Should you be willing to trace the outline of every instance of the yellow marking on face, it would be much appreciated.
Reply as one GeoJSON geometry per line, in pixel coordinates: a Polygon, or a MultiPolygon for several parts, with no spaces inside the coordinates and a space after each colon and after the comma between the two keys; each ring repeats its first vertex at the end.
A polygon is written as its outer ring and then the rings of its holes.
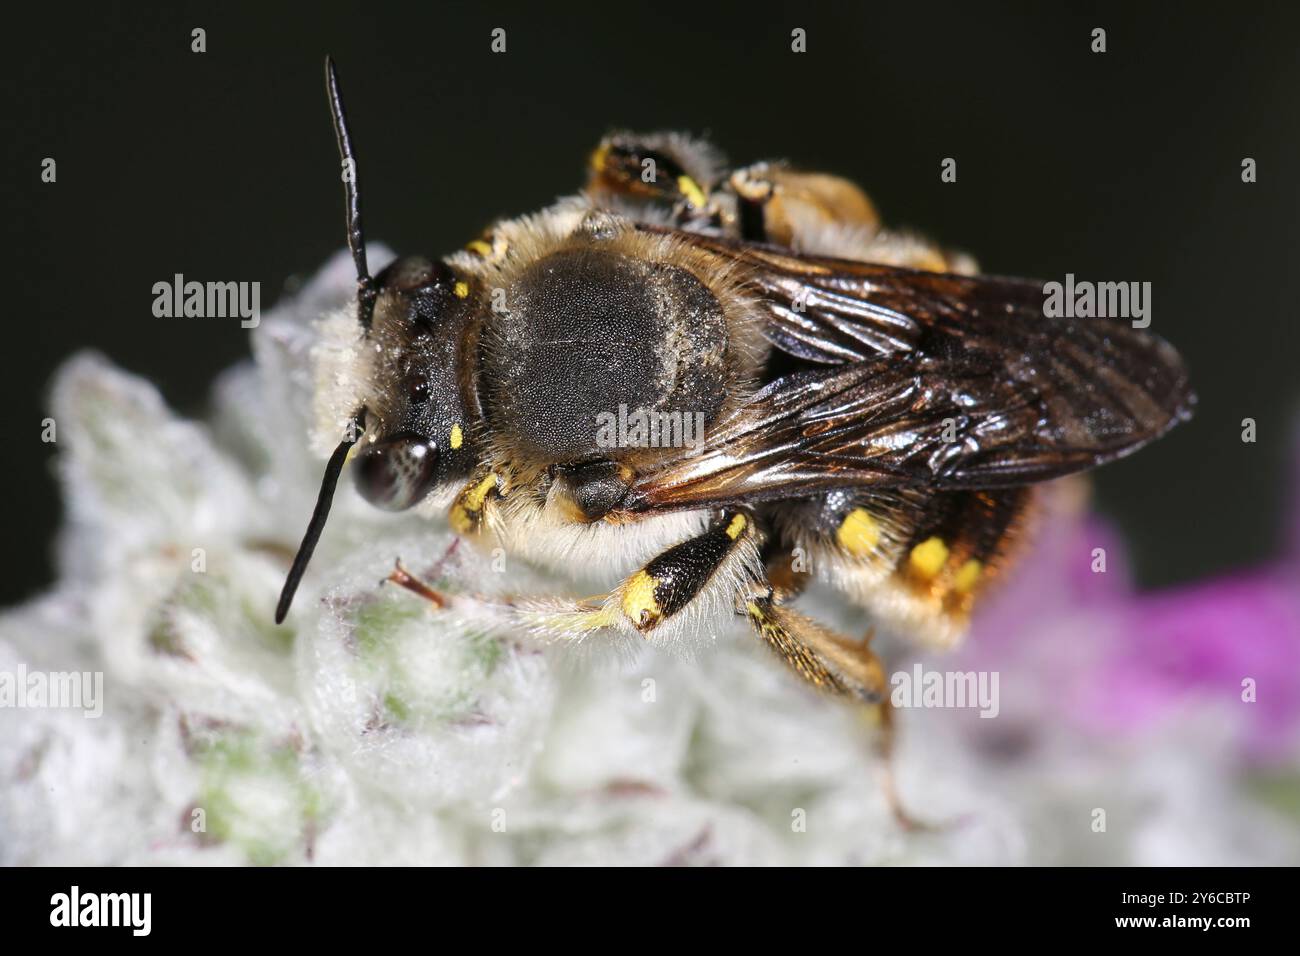
{"type": "Polygon", "coordinates": [[[702,190],[690,176],[682,175],[677,178],[677,186],[693,208],[701,208],[706,205],[707,200],[702,190]]]}
{"type": "Polygon", "coordinates": [[[880,528],[876,521],[866,509],[859,507],[853,509],[844,519],[836,533],[837,541],[846,551],[856,556],[865,556],[874,550],[880,540],[880,528]]]}
{"type": "Polygon", "coordinates": [[[492,246],[484,240],[477,239],[468,243],[466,247],[468,250],[476,253],[484,257],[490,256],[492,252],[492,246]]]}
{"type": "Polygon", "coordinates": [[[974,587],[980,578],[983,568],[982,563],[978,560],[973,558],[966,561],[959,569],[954,578],[954,590],[959,594],[969,593],[974,587]]]}
{"type": "Polygon", "coordinates": [[[659,582],[643,569],[631,577],[624,586],[621,602],[623,612],[636,628],[643,630],[653,627],[662,617],[662,610],[655,598],[654,593],[659,582]]]}
{"type": "Polygon", "coordinates": [[[939,537],[930,537],[913,548],[909,558],[909,562],[912,569],[923,578],[928,579],[935,577],[942,568],[948,557],[949,549],[939,537]]]}
{"type": "Polygon", "coordinates": [[[454,286],[453,291],[456,296],[460,298],[466,298],[469,293],[469,287],[467,283],[463,281],[457,281],[454,286]]]}
{"type": "Polygon", "coordinates": [[[609,150],[609,144],[603,143],[591,154],[590,161],[591,168],[598,173],[603,171],[609,150]]]}
{"type": "Polygon", "coordinates": [[[731,520],[726,529],[727,536],[733,541],[737,539],[744,530],[747,523],[744,515],[736,514],[731,520]]]}
{"type": "Polygon", "coordinates": [[[450,448],[453,450],[459,449],[463,443],[463,433],[460,424],[455,424],[451,430],[449,440],[450,448]]]}

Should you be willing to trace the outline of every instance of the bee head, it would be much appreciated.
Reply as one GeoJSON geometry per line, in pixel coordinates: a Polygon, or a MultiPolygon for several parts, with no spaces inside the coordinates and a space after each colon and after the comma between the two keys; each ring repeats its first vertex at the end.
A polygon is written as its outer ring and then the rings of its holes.
{"type": "Polygon", "coordinates": [[[353,456],[356,485],[367,501],[390,510],[404,510],[420,502],[437,486],[468,476],[472,465],[466,395],[469,387],[463,355],[470,346],[466,332],[469,287],[444,263],[417,257],[400,258],[375,277],[369,274],[364,243],[356,163],[333,61],[325,58],[326,88],[345,184],[347,240],[357,273],[357,318],[371,349],[370,389],[326,467],[315,509],[280,595],[274,620],[282,623],[326,523],[337,483],[354,444],[360,439],[363,447],[353,456]]]}
{"type": "Polygon", "coordinates": [[[404,510],[421,502],[434,488],[467,479],[472,468],[468,359],[473,340],[468,328],[472,312],[466,301],[470,286],[442,262],[417,257],[407,257],[396,260],[376,277],[374,307],[366,338],[371,347],[370,391],[365,403],[366,431],[351,465],[357,490],[371,503],[386,510],[404,510]]]}

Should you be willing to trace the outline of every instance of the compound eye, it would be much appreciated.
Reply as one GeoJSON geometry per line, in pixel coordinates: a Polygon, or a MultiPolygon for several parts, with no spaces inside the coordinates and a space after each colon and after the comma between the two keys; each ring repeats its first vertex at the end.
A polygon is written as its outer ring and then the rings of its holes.
{"type": "Polygon", "coordinates": [[[406,433],[376,442],[358,455],[353,464],[354,480],[361,495],[370,503],[384,510],[399,511],[412,507],[423,499],[435,482],[438,451],[422,436],[406,433]]]}
{"type": "Polygon", "coordinates": [[[455,277],[451,269],[440,261],[413,256],[396,260],[381,273],[378,281],[381,286],[393,289],[404,294],[413,294],[430,291],[439,286],[450,289],[455,277]]]}

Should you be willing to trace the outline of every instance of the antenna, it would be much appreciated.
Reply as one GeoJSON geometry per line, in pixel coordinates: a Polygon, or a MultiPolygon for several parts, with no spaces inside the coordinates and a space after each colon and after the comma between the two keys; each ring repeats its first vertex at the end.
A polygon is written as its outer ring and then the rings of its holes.
{"type": "Polygon", "coordinates": [[[363,329],[368,330],[371,325],[374,303],[377,293],[373,277],[369,274],[363,235],[358,171],[335,67],[331,57],[326,56],[325,63],[326,87],[340,160],[348,169],[344,178],[346,205],[347,239],[357,273],[358,295],[358,319],[363,329]]]}
{"type": "Polygon", "coordinates": [[[332,503],[333,496],[350,448],[359,438],[363,430],[364,414],[363,409],[349,425],[346,437],[336,448],[328,461],[315,507],[306,532],[289,571],[278,602],[275,615],[275,624],[281,624],[287,615],[298,587],[324,528],[332,503]]]}
{"type": "MultiPolygon", "coordinates": [[[[325,59],[326,90],[340,159],[348,170],[343,179],[345,186],[347,239],[357,273],[358,320],[365,331],[370,328],[377,289],[368,269],[363,235],[357,169],[335,67],[330,56],[325,59]]],[[[281,592],[275,614],[275,623],[280,624],[284,620],[326,524],[336,487],[350,449],[363,433],[366,412],[363,406],[354,414],[343,439],[333,452],[327,464],[314,510],[281,592]]]]}

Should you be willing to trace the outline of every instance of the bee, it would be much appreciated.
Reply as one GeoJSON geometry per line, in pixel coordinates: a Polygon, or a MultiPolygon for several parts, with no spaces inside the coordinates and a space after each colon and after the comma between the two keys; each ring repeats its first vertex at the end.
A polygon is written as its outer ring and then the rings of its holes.
{"type": "Polygon", "coordinates": [[[345,179],[347,239],[357,272],[356,309],[345,317],[320,416],[342,438],[328,463],[316,508],[281,595],[275,620],[283,621],[322,530],[345,461],[362,496],[381,509],[446,514],[454,531],[534,561],[622,578],[597,599],[553,601],[527,611],[530,627],[565,640],[613,630],[667,643],[726,613],[746,617],[754,633],[811,684],[872,705],[887,698],[886,674],[867,643],[838,633],[790,606],[812,579],[830,583],[877,622],[936,646],[951,646],[964,631],[973,605],[1007,563],[1035,501],[1035,486],[1126,456],[1190,417],[1194,402],[1181,356],[1165,341],[1118,319],[1048,317],[1041,282],[976,275],[970,258],[884,227],[864,191],[844,179],[772,162],[731,169],[713,148],[676,134],[610,134],[593,154],[584,190],[532,215],[497,222],[464,250],[441,259],[403,256],[373,277],[368,271],[354,152],[334,66],[326,59],[326,86],[345,179]]]}

